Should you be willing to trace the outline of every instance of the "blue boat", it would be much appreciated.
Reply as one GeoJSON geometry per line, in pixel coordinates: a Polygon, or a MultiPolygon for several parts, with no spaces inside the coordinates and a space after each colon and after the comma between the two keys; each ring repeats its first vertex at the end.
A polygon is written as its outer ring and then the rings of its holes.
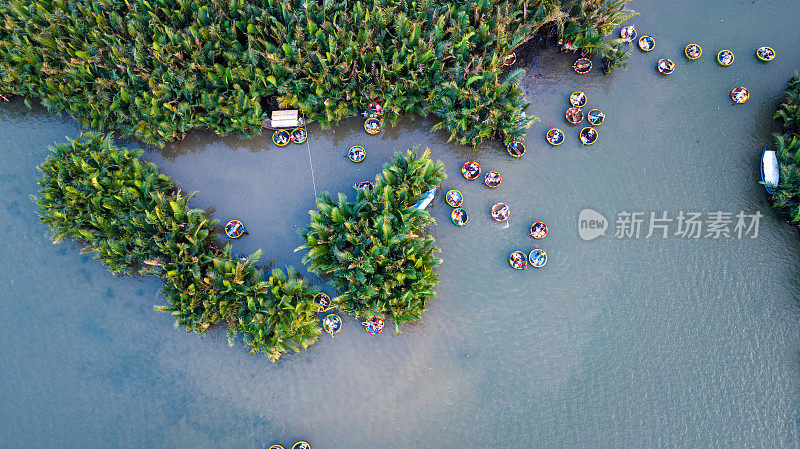
{"type": "Polygon", "coordinates": [[[415,208],[420,209],[418,210],[423,210],[431,203],[435,196],[436,188],[432,188],[426,192],[422,198],[415,204],[415,208]]]}
{"type": "Polygon", "coordinates": [[[779,165],[777,159],[775,150],[764,149],[762,152],[761,165],[761,179],[766,191],[771,195],[779,183],[779,165]]]}

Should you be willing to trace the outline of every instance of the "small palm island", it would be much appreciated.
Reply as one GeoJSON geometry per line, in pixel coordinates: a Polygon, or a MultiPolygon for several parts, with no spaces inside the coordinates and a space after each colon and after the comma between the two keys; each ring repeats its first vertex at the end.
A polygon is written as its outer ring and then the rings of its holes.
{"type": "MultiPolygon", "coordinates": [[[[304,358],[320,340],[337,345],[345,334],[362,339],[430,339],[420,321],[442,290],[473,305],[475,322],[460,318],[432,324],[438,342],[460,354],[442,365],[456,367],[470,359],[469,351],[446,328],[451,325],[480,335],[513,334],[520,326],[511,318],[494,322],[500,288],[533,279],[546,285],[592,284],[583,276],[594,268],[565,268],[576,259],[568,256],[574,225],[540,204],[558,200],[559,193],[548,191],[547,154],[579,150],[577,158],[604,158],[627,138],[620,130],[622,109],[584,81],[626,78],[632,56],[646,61],[650,85],[666,85],[704,64],[713,65],[720,89],[702,94],[709,105],[730,107],[729,117],[769,95],[754,79],[735,74],[744,63],[767,72],[784,51],[777,42],[753,42],[748,56],[740,46],[725,48],[699,38],[684,41],[631,23],[636,14],[625,0],[529,0],[450,2],[442,0],[279,1],[153,0],[36,0],[0,5],[0,101],[65,114],[86,128],[78,134],[53,143],[39,156],[32,207],[52,242],[91,256],[115,276],[156,281],[160,301],[154,309],[174,316],[175,327],[211,339],[224,330],[229,343],[277,363],[269,371],[325,370],[304,358]],[[268,247],[249,252],[239,249],[253,240],[285,239],[284,229],[267,230],[248,219],[247,205],[226,206],[224,214],[162,167],[158,151],[216,136],[267,142],[259,151],[301,153],[299,168],[276,166],[269,170],[309,173],[315,202],[303,221],[285,211],[296,239],[283,254],[268,247]],[[548,107],[523,68],[551,63],[552,57],[570,62],[557,70],[560,96],[548,107]],[[462,276],[480,286],[471,290],[439,279],[442,265],[477,263],[462,276]],[[333,173],[342,163],[356,180],[345,189],[317,191],[317,180],[333,173]],[[439,147],[423,142],[396,143],[411,119],[441,141],[439,147]],[[449,252],[458,238],[472,239],[471,254],[449,252]],[[319,144],[323,132],[337,133],[328,146],[319,144]],[[295,256],[301,264],[274,266],[295,256]],[[511,193],[525,189],[524,202],[511,193]]],[[[746,154],[760,159],[760,201],[775,207],[779,220],[800,224],[800,81],[795,74],[777,106],[774,143],[746,154]]],[[[344,446],[283,428],[254,448],[303,449],[344,446]]],[[[608,220],[606,240],[625,236],[609,207],[592,195],[574,203],[600,209],[608,220]]],[[[267,175],[252,182],[276,189],[279,177],[267,175]]],[[[602,240],[584,243],[579,255],[594,252],[602,240]]],[[[535,288],[526,287],[516,298],[534,297],[535,288]]],[[[629,205],[650,214],[649,205],[629,205]]],[[[251,157],[231,151],[225,158],[251,157]]],[[[619,183],[641,182],[621,175],[619,183]]],[[[620,275],[612,270],[598,277],[620,275]]],[[[534,372],[541,364],[525,365],[534,372]]]]}

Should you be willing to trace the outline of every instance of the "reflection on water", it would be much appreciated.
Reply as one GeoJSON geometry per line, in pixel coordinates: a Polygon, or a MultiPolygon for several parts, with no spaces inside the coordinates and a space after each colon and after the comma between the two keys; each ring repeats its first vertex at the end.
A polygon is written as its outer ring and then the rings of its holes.
{"type": "Polygon", "coordinates": [[[429,209],[439,224],[431,229],[442,251],[441,286],[422,323],[370,337],[355,320],[348,318],[334,340],[325,334],[314,348],[272,364],[238,346],[229,349],[223,332],[199,337],[172,329],[170,316],[151,310],[160,301],[156,279],[114,278],[71,242],[52,246],[29,198],[46,145],[79,133],[72,119],[25,108],[17,101],[0,105],[0,230],[0,285],[5,285],[0,332],[0,389],[7,404],[0,413],[2,447],[263,447],[307,438],[315,448],[386,447],[796,447],[798,443],[798,234],[769,208],[758,178],[758,157],[776,127],[770,117],[800,56],[796,3],[707,5],[686,17],[687,1],[635,6],[637,30],[656,37],[659,46],[648,55],[635,50],[628,69],[603,77],[595,70],[581,78],[569,69],[576,56],[546,52],[533,61],[522,51],[518,60],[528,71],[521,85],[541,122],[531,125],[524,158],[513,160],[497,141],[475,150],[446,142],[446,133],[428,133],[432,119],[403,120],[368,138],[358,117],[327,131],[312,123],[307,144],[275,148],[267,134],[249,139],[195,132],[163,149],[147,147],[144,154],[188,191],[197,191],[192,204],[211,210],[217,220],[241,219],[251,234],[232,243],[237,252],[264,250],[264,261],[303,269],[296,230],[306,223],[317,191],[354,193],[353,182],[372,179],[394,152],[419,144],[445,163],[448,176],[441,188],[461,190],[471,220],[463,229],[452,225],[441,191],[429,209]],[[612,221],[605,236],[587,243],[578,237],[575,219],[587,207],[612,218],[620,211],[762,211],[759,239],[614,239],[612,221]],[[570,92],[586,91],[589,104],[607,114],[597,142],[589,148],[578,144],[578,128],[563,122],[570,92]],[[508,253],[537,246],[548,251],[547,267],[518,272],[508,267],[508,253]],[[462,179],[459,169],[470,158],[504,176],[497,190],[462,179]],[[488,212],[495,202],[507,202],[513,213],[508,223],[493,223],[488,212]],[[764,43],[774,47],[779,58],[769,64],[758,64],[751,52],[764,43]],[[664,79],[654,72],[655,61],[666,56],[676,62],[676,72],[664,79]],[[752,96],[746,105],[731,105],[728,94],[737,85],[747,86],[752,96]],[[549,125],[566,131],[565,144],[553,148],[543,140],[549,125]],[[736,63],[724,70],[712,58],[723,46],[736,52],[736,63]],[[688,40],[704,46],[704,57],[691,63],[681,54],[688,40]],[[533,220],[548,223],[548,237],[534,241],[527,233],[533,220]],[[351,145],[364,145],[368,157],[355,165],[344,156],[351,145]]]}

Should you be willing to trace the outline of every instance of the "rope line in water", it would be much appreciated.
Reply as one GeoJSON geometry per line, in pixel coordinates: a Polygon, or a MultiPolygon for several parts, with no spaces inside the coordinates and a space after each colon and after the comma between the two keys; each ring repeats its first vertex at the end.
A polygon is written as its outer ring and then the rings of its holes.
{"type": "Polygon", "coordinates": [[[307,136],[306,143],[309,160],[310,170],[311,171],[312,183],[314,191],[314,201],[318,198],[316,186],[314,173],[312,160],[311,156],[309,140],[307,136]]]}

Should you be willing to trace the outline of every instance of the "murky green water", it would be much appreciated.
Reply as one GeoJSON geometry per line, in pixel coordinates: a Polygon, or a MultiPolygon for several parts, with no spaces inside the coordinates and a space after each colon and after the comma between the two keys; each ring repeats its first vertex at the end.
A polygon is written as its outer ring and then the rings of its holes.
{"type": "Polygon", "coordinates": [[[369,180],[394,151],[420,143],[445,162],[449,177],[442,187],[461,189],[472,218],[465,229],[449,224],[449,207],[438,197],[431,210],[439,223],[433,230],[444,256],[439,293],[421,324],[371,338],[350,318],[335,340],[325,336],[314,348],[274,365],[240,347],[229,348],[224,336],[198,338],[173,329],[170,316],[151,310],[159,301],[155,279],[114,278],[71,243],[52,246],[28,196],[35,191],[35,167],[45,156],[44,146],[80,132],[74,122],[15,102],[0,105],[0,241],[3,326],[0,331],[0,446],[5,448],[56,447],[186,447],[255,448],[307,438],[315,449],[438,447],[586,447],[797,447],[800,397],[798,303],[800,238],[771,211],[757,181],[759,153],[776,128],[769,118],[800,58],[798,2],[680,2],[631,5],[643,14],[633,20],[640,32],[655,36],[656,48],[650,55],[635,51],[627,71],[579,78],[568,69],[574,57],[549,52],[521,63],[529,70],[522,85],[542,122],[531,127],[523,160],[511,160],[495,143],[477,151],[444,142],[442,135],[424,132],[431,123],[406,121],[376,137],[367,137],[356,120],[330,131],[310,126],[310,145],[275,148],[265,135],[248,141],[196,133],[162,151],[148,149],[146,156],[195,195],[195,206],[214,209],[216,219],[241,218],[251,234],[234,245],[242,253],[261,248],[276,265],[301,265],[295,229],[305,223],[316,191],[349,192],[353,181],[369,180]],[[615,239],[614,218],[621,211],[668,212],[672,218],[680,211],[763,212],[757,239],[615,239]],[[563,123],[567,94],[578,89],[587,91],[590,107],[600,107],[608,116],[595,146],[579,148],[576,129],[563,123]],[[514,272],[505,260],[509,251],[535,247],[525,232],[533,219],[546,220],[551,232],[540,244],[551,256],[545,269],[514,272]],[[606,236],[587,243],[577,236],[577,215],[588,206],[612,220],[606,236]],[[492,191],[459,177],[459,165],[469,158],[503,174],[503,185],[492,191]],[[499,200],[513,208],[509,225],[498,225],[488,218],[488,208],[499,200]],[[551,124],[567,131],[567,143],[550,149],[541,138],[551,124]],[[672,57],[678,68],[669,78],[658,78],[652,67],[660,57],[672,57]],[[746,105],[732,106],[727,93],[738,84],[750,88],[751,100],[746,105]],[[771,64],[758,64],[752,51],[762,44],[772,45],[779,57],[771,64]],[[354,166],[343,155],[352,144],[363,144],[369,153],[365,162],[354,166]],[[735,51],[737,61],[729,68],[718,67],[712,57],[722,47],[735,51]],[[690,40],[703,45],[703,58],[689,63],[681,53],[690,40]]]}

